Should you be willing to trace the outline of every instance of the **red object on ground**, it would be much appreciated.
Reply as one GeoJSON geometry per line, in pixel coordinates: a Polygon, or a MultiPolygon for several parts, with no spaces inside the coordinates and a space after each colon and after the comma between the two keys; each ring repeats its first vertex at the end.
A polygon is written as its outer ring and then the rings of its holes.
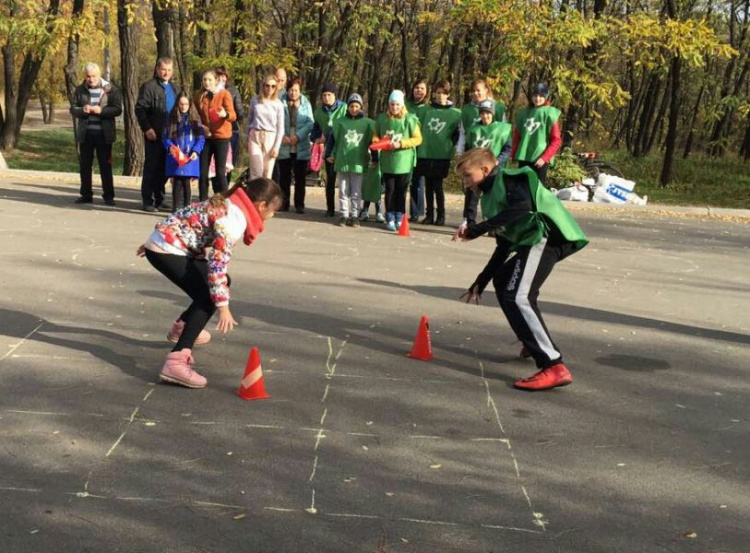
{"type": "Polygon", "coordinates": [[[240,386],[236,392],[242,399],[247,400],[265,399],[270,397],[267,393],[264,386],[261,362],[260,363],[259,351],[257,347],[253,347],[250,351],[245,371],[240,386]]]}
{"type": "Polygon", "coordinates": [[[398,233],[399,236],[404,237],[410,237],[411,235],[409,225],[408,218],[406,214],[404,214],[401,223],[398,233]]]}
{"type": "Polygon", "coordinates": [[[411,358],[425,361],[429,361],[433,359],[429,329],[428,317],[425,314],[421,319],[417,333],[414,342],[412,350],[406,355],[411,358]]]}

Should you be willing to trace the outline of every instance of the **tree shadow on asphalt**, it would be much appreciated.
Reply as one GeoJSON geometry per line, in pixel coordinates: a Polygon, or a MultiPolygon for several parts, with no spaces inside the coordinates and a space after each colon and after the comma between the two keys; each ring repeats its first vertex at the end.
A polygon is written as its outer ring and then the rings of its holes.
{"type": "Polygon", "coordinates": [[[154,381],[154,369],[142,370],[138,368],[138,358],[123,352],[131,351],[135,348],[164,349],[164,344],[151,341],[128,338],[121,333],[95,328],[58,324],[25,312],[0,308],[0,321],[4,321],[0,327],[0,334],[11,337],[33,341],[81,352],[87,353],[109,365],[115,366],[125,374],[147,382],[154,381]],[[102,344],[107,341],[124,346],[118,351],[102,344]],[[81,340],[55,336],[65,334],[81,335],[81,340]],[[35,328],[39,330],[30,334],[35,328]]]}
{"type": "MultiPolygon", "coordinates": [[[[733,343],[750,345],[750,335],[692,326],[638,316],[554,302],[540,301],[542,313],[547,313],[559,316],[597,322],[622,325],[642,329],[649,329],[673,333],[691,337],[696,337],[733,343]]],[[[404,284],[399,282],[359,278],[358,281],[366,284],[412,290],[418,293],[439,298],[456,300],[467,290],[461,288],[453,287],[416,285],[404,284]]],[[[491,299],[494,301],[494,292],[491,299]]],[[[489,296],[486,291],[484,296],[489,296]]]]}

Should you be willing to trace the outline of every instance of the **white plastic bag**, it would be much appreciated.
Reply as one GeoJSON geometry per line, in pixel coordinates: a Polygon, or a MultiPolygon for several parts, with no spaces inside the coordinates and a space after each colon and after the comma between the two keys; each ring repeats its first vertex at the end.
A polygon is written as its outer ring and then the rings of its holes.
{"type": "Polygon", "coordinates": [[[575,185],[557,191],[556,194],[557,198],[564,201],[577,201],[588,202],[588,191],[586,187],[581,184],[577,183],[575,185]]]}
{"type": "Polygon", "coordinates": [[[597,180],[597,187],[594,192],[593,202],[624,204],[632,199],[635,182],[623,178],[601,173],[597,180]]]}

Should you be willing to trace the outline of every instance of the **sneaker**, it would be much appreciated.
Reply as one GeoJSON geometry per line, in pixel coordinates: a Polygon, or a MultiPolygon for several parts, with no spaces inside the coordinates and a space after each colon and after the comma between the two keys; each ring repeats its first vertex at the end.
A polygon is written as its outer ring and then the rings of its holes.
{"type": "MultiPolygon", "coordinates": [[[[173,343],[177,343],[185,327],[185,322],[179,319],[174,321],[173,325],[167,335],[168,340],[173,343]]],[[[198,346],[206,344],[211,341],[211,336],[209,332],[204,329],[199,334],[193,346],[198,346]]]]}
{"type": "Polygon", "coordinates": [[[353,226],[353,221],[357,219],[354,217],[348,217],[346,222],[346,226],[350,226],[349,227],[353,226]]]}
{"type": "Polygon", "coordinates": [[[347,224],[348,218],[343,216],[341,216],[338,220],[336,224],[337,226],[342,227],[346,226],[347,224]]]}
{"type": "Polygon", "coordinates": [[[527,347],[523,346],[519,354],[519,356],[523,359],[527,359],[531,357],[532,357],[532,355],[530,351],[527,347]]]}
{"type": "Polygon", "coordinates": [[[530,377],[515,381],[514,386],[517,388],[530,391],[535,391],[544,390],[567,385],[572,383],[572,376],[566,366],[562,362],[555,365],[539,371],[530,377]]]}
{"type": "Polygon", "coordinates": [[[104,202],[107,206],[115,206],[116,204],[113,198],[106,198],[105,197],[104,202]]]}
{"type": "Polygon", "coordinates": [[[297,214],[305,214],[305,208],[303,207],[296,207],[295,210],[297,214]]]}
{"type": "Polygon", "coordinates": [[[367,212],[361,212],[359,218],[360,221],[368,221],[369,219],[369,213],[367,212]]]}
{"type": "Polygon", "coordinates": [[[74,202],[76,204],[80,204],[91,203],[93,202],[93,198],[83,196],[79,196],[74,202]]]}
{"type": "Polygon", "coordinates": [[[151,205],[147,205],[143,207],[143,211],[154,213],[152,212],[157,212],[157,208],[155,206],[151,205]]]}
{"type": "Polygon", "coordinates": [[[445,225],[445,221],[444,217],[440,216],[439,215],[435,221],[435,226],[443,226],[445,225]]]}
{"type": "Polygon", "coordinates": [[[413,215],[409,217],[409,221],[410,223],[414,223],[418,222],[418,216],[413,215]]]}
{"type": "Polygon", "coordinates": [[[335,212],[333,211],[326,211],[325,216],[327,218],[332,218],[335,216],[335,212]]]}
{"type": "Polygon", "coordinates": [[[420,224],[425,225],[433,225],[434,223],[434,216],[430,215],[427,215],[420,223],[420,224]]]}
{"type": "Polygon", "coordinates": [[[379,223],[383,223],[385,222],[385,218],[381,213],[377,213],[376,216],[376,221],[379,223]]]}
{"type": "Polygon", "coordinates": [[[193,370],[193,360],[190,349],[186,348],[180,351],[169,353],[160,374],[160,380],[176,384],[195,389],[205,388],[207,383],[207,379],[193,370]]]}
{"type": "Polygon", "coordinates": [[[350,219],[351,223],[350,227],[351,226],[354,228],[360,228],[360,222],[357,218],[353,217],[350,219]]]}
{"type": "Polygon", "coordinates": [[[394,232],[397,230],[396,227],[395,222],[391,221],[390,221],[386,224],[385,228],[386,230],[394,232]]]}

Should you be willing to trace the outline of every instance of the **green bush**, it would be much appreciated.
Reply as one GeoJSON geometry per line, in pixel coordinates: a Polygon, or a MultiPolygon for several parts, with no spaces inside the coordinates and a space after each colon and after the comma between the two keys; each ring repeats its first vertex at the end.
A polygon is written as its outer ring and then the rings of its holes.
{"type": "Polygon", "coordinates": [[[569,186],[576,182],[580,182],[587,176],[586,173],[578,161],[577,156],[569,149],[564,149],[562,153],[555,157],[553,163],[549,168],[547,175],[547,186],[551,188],[561,189],[569,186]]]}

